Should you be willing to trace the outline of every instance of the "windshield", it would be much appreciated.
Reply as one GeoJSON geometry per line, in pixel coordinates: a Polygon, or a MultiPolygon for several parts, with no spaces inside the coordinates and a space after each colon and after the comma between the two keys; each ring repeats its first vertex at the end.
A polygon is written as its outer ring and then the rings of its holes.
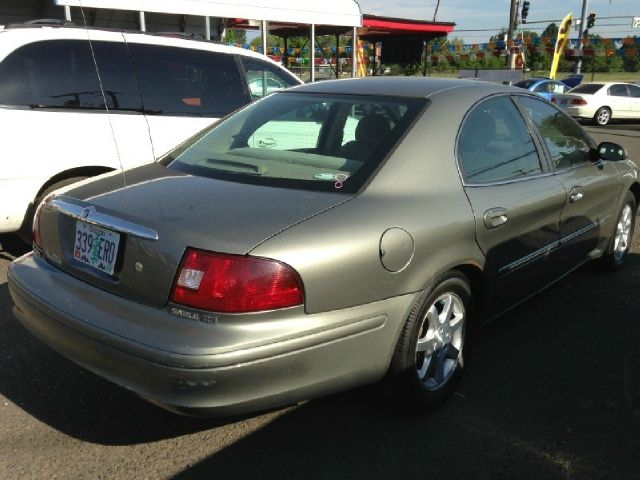
{"type": "Polygon", "coordinates": [[[182,145],[161,161],[170,168],[195,175],[269,186],[354,193],[365,183],[409,127],[427,101],[423,99],[279,92],[249,106],[182,145]]]}

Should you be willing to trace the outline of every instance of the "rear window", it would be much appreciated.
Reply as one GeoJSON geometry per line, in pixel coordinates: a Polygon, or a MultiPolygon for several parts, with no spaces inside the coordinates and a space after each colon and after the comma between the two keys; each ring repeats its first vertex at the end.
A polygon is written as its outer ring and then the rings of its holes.
{"type": "Polygon", "coordinates": [[[523,80],[515,83],[513,85],[520,88],[528,89],[532,84],[536,82],[536,80],[523,80]]]}
{"type": "Polygon", "coordinates": [[[249,106],[170,153],[163,161],[170,168],[196,175],[270,186],[354,193],[365,183],[399,140],[425,105],[427,100],[389,97],[375,97],[279,92],[249,106]]]}
{"type": "Polygon", "coordinates": [[[594,94],[600,90],[603,86],[603,84],[584,84],[576,87],[572,89],[569,93],[588,94],[594,94]]]}

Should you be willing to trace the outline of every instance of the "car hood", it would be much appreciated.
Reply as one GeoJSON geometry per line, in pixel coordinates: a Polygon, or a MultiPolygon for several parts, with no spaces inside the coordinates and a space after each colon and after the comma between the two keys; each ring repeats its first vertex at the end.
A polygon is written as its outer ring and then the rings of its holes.
{"type": "Polygon", "coordinates": [[[166,304],[182,257],[187,247],[232,254],[247,254],[259,244],[288,228],[350,199],[348,195],[323,192],[315,192],[251,185],[194,176],[170,170],[160,164],[152,164],[119,174],[108,174],[90,182],[84,182],[62,192],[41,210],[39,221],[43,254],[58,267],[88,283],[137,302],[158,307],[166,304]],[[74,259],[74,251],[79,225],[86,212],[86,220],[120,233],[120,238],[115,269],[113,275],[107,275],[74,259]],[[142,231],[148,234],[131,233],[142,231]]]}

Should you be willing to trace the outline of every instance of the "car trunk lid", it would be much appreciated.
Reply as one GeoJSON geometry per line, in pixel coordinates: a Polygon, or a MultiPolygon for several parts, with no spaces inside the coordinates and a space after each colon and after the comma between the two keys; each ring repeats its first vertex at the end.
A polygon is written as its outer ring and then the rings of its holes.
{"type": "Polygon", "coordinates": [[[179,264],[186,246],[216,252],[245,255],[265,240],[294,225],[349,199],[346,195],[250,185],[199,177],[168,170],[156,163],[126,172],[127,187],[123,188],[121,175],[111,175],[66,191],[49,202],[40,212],[41,249],[46,257],[60,268],[83,280],[113,293],[153,306],[166,305],[179,264]],[[105,241],[103,245],[86,244],[89,235],[105,241]],[[113,242],[118,254],[107,245],[113,242]]]}

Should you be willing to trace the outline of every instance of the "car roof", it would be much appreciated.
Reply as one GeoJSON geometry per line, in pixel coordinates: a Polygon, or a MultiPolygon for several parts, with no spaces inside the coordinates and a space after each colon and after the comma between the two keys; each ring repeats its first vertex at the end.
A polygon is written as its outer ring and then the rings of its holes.
{"type": "Polygon", "coordinates": [[[253,51],[217,42],[190,38],[176,37],[174,32],[162,33],[134,31],[123,29],[119,29],[70,25],[37,25],[19,26],[0,30],[0,61],[9,53],[20,46],[37,41],[59,39],[72,39],[87,40],[87,30],[93,40],[108,40],[121,41],[124,34],[129,41],[141,43],[204,50],[240,55],[261,59],[279,66],[280,65],[263,55],[253,51]]]}
{"type": "Polygon", "coordinates": [[[299,86],[289,90],[298,93],[302,92],[336,94],[365,95],[393,96],[419,98],[425,98],[456,89],[472,90],[477,92],[479,96],[503,92],[522,93],[523,89],[494,83],[471,80],[418,77],[366,77],[349,79],[323,81],[299,86]]]}

